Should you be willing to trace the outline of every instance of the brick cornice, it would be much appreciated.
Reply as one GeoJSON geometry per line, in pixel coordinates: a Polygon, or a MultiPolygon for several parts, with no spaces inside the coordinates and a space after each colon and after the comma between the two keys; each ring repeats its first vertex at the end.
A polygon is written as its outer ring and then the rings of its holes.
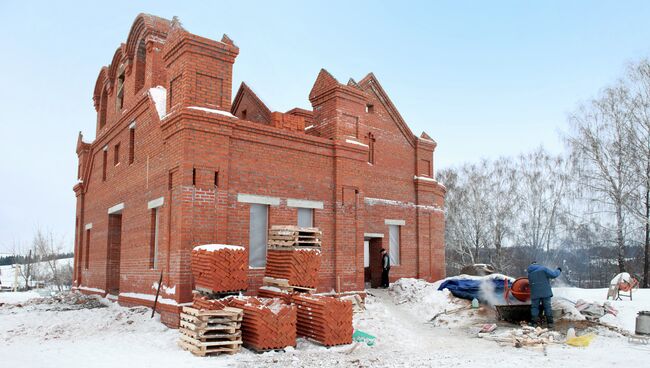
{"type": "MultiPolygon", "coordinates": [[[[257,135],[261,137],[271,137],[280,139],[289,142],[312,145],[313,146],[330,149],[334,147],[334,142],[329,139],[308,135],[304,133],[296,133],[283,129],[265,125],[260,123],[252,122],[229,117],[224,115],[208,113],[192,109],[186,108],[174,112],[163,120],[162,126],[163,131],[169,130],[172,126],[177,126],[174,130],[166,133],[167,138],[180,130],[186,129],[197,130],[221,134],[212,129],[195,125],[191,122],[202,122],[217,126],[227,126],[232,129],[232,136],[241,137],[242,133],[257,135]]],[[[346,146],[345,148],[354,151],[363,150],[363,148],[351,147],[346,146]]],[[[289,147],[287,144],[283,147],[289,147]]]]}
{"type": "Polygon", "coordinates": [[[228,45],[224,43],[212,40],[188,33],[185,33],[166,51],[163,57],[166,65],[168,66],[185,53],[188,52],[214,57],[214,53],[217,53],[218,57],[224,61],[233,62],[239,52],[238,48],[228,45]]]}

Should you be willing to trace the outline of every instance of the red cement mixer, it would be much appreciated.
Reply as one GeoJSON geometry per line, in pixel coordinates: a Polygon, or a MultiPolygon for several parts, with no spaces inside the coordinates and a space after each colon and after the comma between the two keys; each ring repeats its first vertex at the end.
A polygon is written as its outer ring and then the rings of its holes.
{"type": "Polygon", "coordinates": [[[512,286],[509,286],[508,278],[504,280],[505,285],[504,288],[504,298],[509,305],[509,293],[516,299],[522,302],[526,302],[530,300],[530,288],[529,281],[527,277],[520,277],[515,280],[512,284],[512,286]]]}

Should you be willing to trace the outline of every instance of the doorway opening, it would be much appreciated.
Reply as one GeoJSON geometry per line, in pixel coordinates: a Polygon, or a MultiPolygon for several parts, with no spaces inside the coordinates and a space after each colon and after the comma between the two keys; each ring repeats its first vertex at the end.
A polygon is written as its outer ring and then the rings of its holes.
{"type": "Polygon", "coordinates": [[[382,271],[380,250],[382,249],[382,238],[376,237],[378,238],[364,238],[364,279],[365,283],[369,283],[371,288],[378,288],[381,284],[381,275],[382,271]]]}

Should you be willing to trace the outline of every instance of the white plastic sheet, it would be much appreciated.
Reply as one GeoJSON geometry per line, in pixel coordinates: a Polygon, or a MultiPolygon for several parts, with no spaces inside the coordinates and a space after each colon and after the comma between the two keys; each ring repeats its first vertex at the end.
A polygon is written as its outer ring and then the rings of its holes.
{"type": "Polygon", "coordinates": [[[249,263],[250,267],[265,267],[266,263],[267,236],[268,222],[268,205],[256,204],[251,204],[250,207],[249,243],[249,263]]]}
{"type": "Polygon", "coordinates": [[[400,260],[400,225],[389,225],[389,256],[391,265],[398,265],[400,260]]]}

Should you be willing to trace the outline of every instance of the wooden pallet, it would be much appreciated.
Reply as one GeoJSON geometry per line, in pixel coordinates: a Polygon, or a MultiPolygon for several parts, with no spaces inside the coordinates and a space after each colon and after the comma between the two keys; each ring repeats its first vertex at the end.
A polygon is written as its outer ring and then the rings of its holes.
{"type": "Polygon", "coordinates": [[[293,292],[293,291],[300,292],[308,292],[310,293],[315,291],[315,288],[304,287],[300,286],[290,285],[287,279],[282,279],[270,277],[263,277],[263,284],[267,286],[272,286],[280,288],[282,290],[293,292]]]}
{"type": "Polygon", "coordinates": [[[275,240],[271,239],[266,243],[270,247],[283,247],[287,248],[300,247],[310,248],[319,247],[322,245],[320,241],[305,241],[283,240],[275,240]]]}
{"type": "Polygon", "coordinates": [[[650,335],[642,335],[634,334],[636,335],[632,335],[628,336],[628,341],[631,343],[649,345],[650,343],[650,335]]]}
{"type": "Polygon", "coordinates": [[[243,292],[247,291],[245,290],[241,290],[222,292],[216,292],[208,288],[200,287],[197,286],[194,290],[196,292],[200,294],[201,295],[208,297],[212,299],[219,299],[224,298],[230,296],[236,296],[243,292]]]}
{"type": "Polygon", "coordinates": [[[227,307],[221,310],[201,310],[190,307],[183,307],[180,317],[179,338],[178,345],[182,348],[189,351],[195,355],[202,356],[213,354],[219,354],[223,353],[232,354],[239,352],[242,344],[241,331],[241,324],[243,317],[243,309],[227,307]]]}
{"type": "Polygon", "coordinates": [[[191,343],[182,340],[178,340],[178,345],[185,350],[188,351],[197,356],[202,356],[220,354],[235,354],[241,352],[241,344],[237,344],[218,346],[211,346],[207,347],[201,346],[197,346],[191,343]]]}

